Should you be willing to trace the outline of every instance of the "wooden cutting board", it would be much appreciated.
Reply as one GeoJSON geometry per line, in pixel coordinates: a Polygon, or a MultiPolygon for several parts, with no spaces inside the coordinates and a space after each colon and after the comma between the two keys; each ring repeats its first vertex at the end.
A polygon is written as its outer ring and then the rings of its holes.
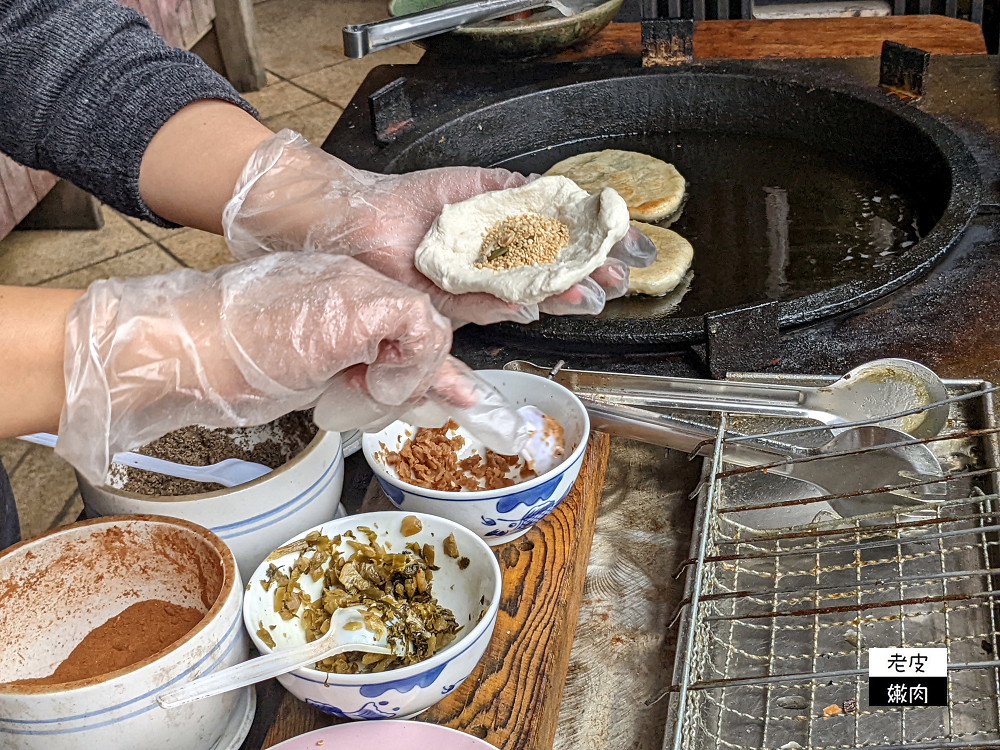
{"type": "MultiPolygon", "coordinates": [[[[608,460],[609,437],[601,433],[592,433],[578,479],[567,498],[547,517],[519,539],[495,549],[502,572],[502,593],[497,623],[491,643],[475,672],[457,689],[418,718],[467,732],[505,750],[549,750],[553,743],[608,460]]],[[[287,739],[341,721],[304,705],[273,682],[258,688],[258,716],[242,750],[269,748],[287,739]]],[[[377,507],[381,490],[370,489],[363,509],[377,507]]]]}

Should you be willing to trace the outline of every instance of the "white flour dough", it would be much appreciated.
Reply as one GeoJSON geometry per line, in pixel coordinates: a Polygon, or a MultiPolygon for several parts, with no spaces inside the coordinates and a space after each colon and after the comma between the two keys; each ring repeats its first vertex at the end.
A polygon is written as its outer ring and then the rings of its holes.
{"type": "Polygon", "coordinates": [[[416,250],[414,261],[417,269],[444,290],[455,294],[485,292],[514,304],[533,304],[565,291],[602,265],[614,244],[623,238],[629,228],[629,214],[625,201],[611,188],[592,196],[565,177],[541,177],[522,187],[482,194],[457,204],[445,206],[416,250]],[[569,227],[569,243],[560,251],[555,263],[525,266],[499,271],[474,266],[480,255],[484,234],[495,223],[509,217],[533,212],[563,222],[569,227]]]}

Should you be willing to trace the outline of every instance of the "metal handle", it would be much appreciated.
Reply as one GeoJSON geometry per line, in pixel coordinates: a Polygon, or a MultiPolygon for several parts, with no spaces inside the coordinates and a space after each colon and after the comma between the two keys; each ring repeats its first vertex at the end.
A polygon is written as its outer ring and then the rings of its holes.
{"type": "MultiPolygon", "coordinates": [[[[712,454],[717,431],[708,425],[624,405],[600,403],[584,398],[580,398],[589,413],[592,428],[603,432],[685,452],[708,456],[712,454]]],[[[769,440],[756,440],[752,439],[724,446],[723,456],[725,461],[741,466],[750,466],[772,463],[777,458],[786,458],[805,455],[806,451],[796,446],[779,444],[769,440]]],[[[727,430],[726,438],[743,438],[747,436],[727,430]]],[[[772,470],[775,474],[785,475],[780,466],[772,470]]]]}
{"type": "MultiPolygon", "coordinates": [[[[755,383],[739,383],[699,379],[583,371],[560,369],[553,379],[579,396],[616,404],[711,411],[724,411],[753,415],[812,419],[831,426],[846,421],[826,411],[809,407],[810,396],[816,389],[796,386],[755,383]]],[[[509,368],[547,377],[550,370],[522,361],[509,362],[509,368]]]]}
{"type": "Polygon", "coordinates": [[[551,0],[479,0],[475,2],[457,2],[420,12],[378,22],[345,26],[343,30],[344,54],[351,58],[360,58],[368,54],[456,29],[466,24],[489,20],[549,5],[551,0]]]}

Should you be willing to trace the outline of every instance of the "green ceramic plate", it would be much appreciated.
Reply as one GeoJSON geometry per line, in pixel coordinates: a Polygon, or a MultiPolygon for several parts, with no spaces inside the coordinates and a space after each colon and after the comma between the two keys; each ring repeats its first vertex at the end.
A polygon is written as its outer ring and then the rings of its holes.
{"type": "MultiPolygon", "coordinates": [[[[589,37],[601,30],[615,17],[624,0],[595,0],[594,7],[568,18],[553,9],[541,9],[525,19],[510,21],[501,19],[468,26],[417,42],[423,46],[462,58],[527,58],[553,54],[589,37]]],[[[389,15],[396,16],[419,12],[442,4],[447,0],[390,0],[388,7],[389,15]]]]}

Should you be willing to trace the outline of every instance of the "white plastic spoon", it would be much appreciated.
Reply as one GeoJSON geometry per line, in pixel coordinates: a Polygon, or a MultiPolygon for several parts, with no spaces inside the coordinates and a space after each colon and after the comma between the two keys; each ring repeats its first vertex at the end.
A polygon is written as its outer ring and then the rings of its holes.
{"type": "MultiPolygon", "coordinates": [[[[207,466],[190,466],[130,452],[124,452],[113,455],[113,462],[156,473],[206,483],[216,483],[229,488],[250,482],[271,472],[270,468],[260,464],[232,458],[207,466]]],[[[30,435],[20,436],[20,440],[54,448],[58,437],[48,433],[36,433],[30,435]]]]}
{"type": "Polygon", "coordinates": [[[157,697],[158,705],[167,709],[234,690],[252,684],[276,677],[344,652],[355,651],[384,654],[399,653],[407,647],[400,643],[393,649],[389,649],[386,634],[379,638],[365,627],[361,607],[347,607],[335,610],[332,616],[329,631],[322,637],[310,643],[287,649],[280,649],[221,671],[196,679],[181,687],[160,693],[157,697]],[[351,631],[345,628],[349,623],[358,623],[362,626],[351,631]]]}

